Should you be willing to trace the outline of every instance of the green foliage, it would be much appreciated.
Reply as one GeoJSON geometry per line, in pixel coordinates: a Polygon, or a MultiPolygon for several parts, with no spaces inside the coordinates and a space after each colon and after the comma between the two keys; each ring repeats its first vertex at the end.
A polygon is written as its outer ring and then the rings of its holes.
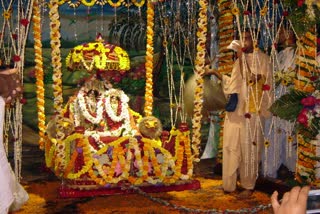
{"type": "Polygon", "coordinates": [[[299,113],[303,108],[303,106],[301,103],[301,99],[307,96],[307,94],[303,92],[295,90],[291,90],[290,92],[282,96],[277,100],[274,102],[270,108],[270,111],[275,115],[276,115],[282,119],[290,121],[295,121],[299,113]]]}
{"type": "Polygon", "coordinates": [[[145,84],[145,80],[144,78],[138,79],[132,79],[128,77],[124,77],[119,83],[115,83],[114,86],[121,89],[127,94],[138,95],[142,95],[144,94],[145,84]]]}
{"type": "Polygon", "coordinates": [[[284,0],[284,5],[290,8],[289,14],[288,18],[290,19],[293,26],[298,35],[302,35],[311,29],[315,24],[319,24],[320,22],[320,11],[318,7],[314,5],[310,8],[305,4],[302,4],[300,7],[298,4],[298,0],[284,0]]]}

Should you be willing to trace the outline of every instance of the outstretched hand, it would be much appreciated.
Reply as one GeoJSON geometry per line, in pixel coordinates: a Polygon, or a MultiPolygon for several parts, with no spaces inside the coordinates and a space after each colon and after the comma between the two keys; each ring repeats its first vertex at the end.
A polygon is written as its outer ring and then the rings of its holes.
{"type": "Polygon", "coordinates": [[[271,199],[271,203],[275,214],[289,214],[287,213],[294,214],[302,214],[306,213],[307,201],[308,195],[310,188],[309,186],[301,187],[297,186],[292,188],[290,192],[286,192],[283,196],[282,202],[280,203],[279,204],[278,197],[278,192],[276,191],[272,194],[271,199]]]}

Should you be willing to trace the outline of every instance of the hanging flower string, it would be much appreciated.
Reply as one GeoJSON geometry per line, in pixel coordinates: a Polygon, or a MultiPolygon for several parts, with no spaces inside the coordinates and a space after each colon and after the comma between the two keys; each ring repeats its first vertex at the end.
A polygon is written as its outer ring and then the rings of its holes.
{"type": "Polygon", "coordinates": [[[204,80],[203,80],[205,64],[206,46],[207,24],[207,19],[208,1],[204,0],[199,0],[199,16],[198,20],[197,41],[197,52],[195,60],[195,66],[196,82],[194,98],[194,111],[192,119],[192,129],[193,131],[192,140],[193,160],[199,162],[199,148],[201,141],[201,125],[203,101],[203,84],[204,80]]]}
{"type": "Polygon", "coordinates": [[[62,75],[61,66],[62,68],[61,59],[61,55],[60,48],[61,44],[60,39],[60,24],[58,8],[59,7],[58,2],[57,0],[56,0],[51,1],[49,16],[50,18],[50,34],[52,50],[51,57],[52,55],[53,77],[53,83],[54,105],[54,109],[56,113],[58,113],[62,111],[63,98],[62,93],[62,75]]]}
{"type": "Polygon", "coordinates": [[[132,0],[132,3],[136,6],[140,8],[141,7],[145,4],[145,0],[132,0]]]}
{"type": "Polygon", "coordinates": [[[40,149],[44,149],[44,145],[45,129],[46,128],[45,121],[46,116],[45,115],[45,111],[44,86],[43,77],[44,79],[43,68],[42,48],[41,31],[41,26],[40,6],[37,1],[34,2],[33,11],[33,27],[34,43],[35,61],[36,65],[35,66],[36,84],[37,90],[36,88],[37,98],[38,119],[39,137],[39,145],[40,149]]]}
{"type": "Polygon", "coordinates": [[[298,47],[298,56],[296,62],[298,69],[297,73],[297,77],[294,81],[295,87],[295,89],[305,92],[309,93],[314,91],[315,87],[311,78],[313,76],[313,72],[316,70],[317,62],[315,58],[316,58],[317,50],[317,44],[316,42],[317,40],[314,28],[313,30],[312,28],[309,32],[305,33],[297,43],[298,47]]]}
{"type": "Polygon", "coordinates": [[[145,65],[146,71],[146,76],[145,97],[145,101],[144,112],[145,116],[150,116],[152,115],[153,105],[153,63],[154,57],[153,59],[154,50],[153,43],[154,31],[153,26],[154,28],[154,5],[151,1],[147,1],[147,30],[146,35],[147,33],[146,50],[146,61],[145,65]]]}
{"type": "MultiPolygon", "coordinates": [[[[218,21],[219,25],[218,30],[219,28],[218,34],[220,39],[219,44],[219,57],[218,72],[222,74],[226,74],[231,73],[233,65],[233,53],[226,48],[232,41],[234,38],[234,23],[233,25],[234,16],[239,16],[240,12],[239,8],[230,1],[226,0],[218,0],[218,8],[221,15],[219,16],[218,21]]],[[[224,122],[225,112],[221,112],[219,116],[221,118],[219,136],[220,134],[219,141],[219,146],[218,161],[222,162],[222,157],[223,135],[223,126],[224,122]]]]}
{"type": "Polygon", "coordinates": [[[232,72],[233,62],[233,52],[227,49],[226,47],[231,43],[234,38],[234,26],[233,22],[234,18],[233,16],[239,17],[240,12],[238,6],[234,5],[232,1],[224,0],[219,0],[218,2],[218,6],[220,14],[221,14],[218,19],[219,27],[218,36],[219,34],[219,59],[218,72],[223,74],[232,72]]]}

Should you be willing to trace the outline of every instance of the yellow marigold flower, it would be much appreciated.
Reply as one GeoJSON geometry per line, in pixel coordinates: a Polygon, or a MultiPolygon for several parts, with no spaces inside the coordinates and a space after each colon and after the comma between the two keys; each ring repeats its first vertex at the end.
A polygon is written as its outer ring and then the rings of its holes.
{"type": "Polygon", "coordinates": [[[282,85],[287,86],[288,85],[288,81],[284,79],[281,81],[281,83],[282,85]]]}
{"type": "Polygon", "coordinates": [[[253,86],[254,85],[254,81],[253,80],[249,80],[248,83],[249,86],[253,86]]]}
{"type": "Polygon", "coordinates": [[[271,146],[270,145],[270,142],[267,140],[264,141],[264,146],[267,147],[271,146]]]}
{"type": "Polygon", "coordinates": [[[288,136],[287,139],[288,144],[289,143],[293,142],[293,137],[292,136],[288,136]]]}
{"type": "Polygon", "coordinates": [[[163,41],[163,46],[166,47],[168,43],[167,41],[163,41]]]}
{"type": "Polygon", "coordinates": [[[175,108],[176,106],[176,104],[172,104],[174,103],[170,104],[170,108],[175,108]]]}
{"type": "Polygon", "coordinates": [[[7,20],[11,18],[12,12],[12,10],[10,9],[6,11],[4,11],[3,15],[4,19],[8,19],[7,20]]]}
{"type": "Polygon", "coordinates": [[[268,10],[268,9],[265,5],[260,11],[260,15],[263,16],[265,16],[267,14],[268,10]]]}
{"type": "Polygon", "coordinates": [[[259,47],[257,42],[255,42],[254,45],[254,50],[257,51],[259,50],[259,47]]]}
{"type": "Polygon", "coordinates": [[[232,12],[233,15],[239,15],[240,13],[239,8],[235,6],[236,7],[233,7],[231,12],[232,12]]]}

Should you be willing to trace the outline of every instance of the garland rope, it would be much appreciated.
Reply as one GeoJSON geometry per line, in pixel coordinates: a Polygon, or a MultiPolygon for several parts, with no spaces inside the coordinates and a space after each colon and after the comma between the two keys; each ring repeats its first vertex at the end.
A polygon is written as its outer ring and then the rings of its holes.
{"type": "Polygon", "coordinates": [[[199,9],[198,28],[197,33],[198,40],[197,47],[197,52],[195,62],[195,66],[196,84],[194,98],[194,111],[192,119],[192,128],[193,132],[192,139],[193,161],[199,162],[199,147],[201,143],[201,127],[203,94],[203,84],[204,80],[203,80],[205,64],[206,45],[207,25],[208,21],[207,20],[208,0],[200,0],[199,3],[200,6],[199,9]]]}
{"type": "Polygon", "coordinates": [[[63,99],[62,92],[62,85],[61,58],[61,53],[60,48],[61,44],[60,39],[61,36],[60,31],[60,24],[58,8],[59,7],[58,2],[57,0],[52,0],[50,3],[50,10],[49,14],[50,20],[50,34],[51,42],[50,42],[52,50],[51,54],[52,58],[53,74],[53,81],[54,107],[55,113],[59,114],[62,110],[63,99]]]}
{"type": "Polygon", "coordinates": [[[33,11],[33,30],[34,40],[35,62],[35,67],[36,85],[37,101],[38,117],[39,139],[39,145],[40,149],[44,149],[44,144],[45,128],[46,130],[45,123],[45,117],[46,119],[44,105],[45,104],[44,93],[44,84],[43,80],[44,76],[43,71],[43,61],[42,52],[41,29],[41,23],[40,8],[39,1],[37,0],[34,2],[33,11]]]}
{"type": "Polygon", "coordinates": [[[154,28],[153,30],[154,24],[154,5],[155,4],[148,0],[147,5],[147,28],[146,35],[147,33],[146,52],[146,61],[145,65],[146,71],[146,76],[145,97],[145,101],[144,110],[145,116],[151,116],[152,114],[153,102],[153,57],[154,49],[153,44],[154,28]]]}
{"type": "MultiPolygon", "coordinates": [[[[222,74],[226,74],[231,73],[233,66],[233,52],[228,50],[226,47],[229,45],[234,38],[234,32],[233,28],[234,28],[233,20],[234,20],[232,12],[232,8],[233,4],[231,1],[224,0],[220,0],[216,3],[218,4],[218,9],[220,14],[218,20],[218,24],[219,50],[218,72],[222,74]]],[[[223,127],[225,115],[225,112],[221,112],[219,116],[221,119],[220,123],[219,138],[218,150],[217,159],[218,162],[222,163],[222,157],[223,135],[223,127]]]]}

